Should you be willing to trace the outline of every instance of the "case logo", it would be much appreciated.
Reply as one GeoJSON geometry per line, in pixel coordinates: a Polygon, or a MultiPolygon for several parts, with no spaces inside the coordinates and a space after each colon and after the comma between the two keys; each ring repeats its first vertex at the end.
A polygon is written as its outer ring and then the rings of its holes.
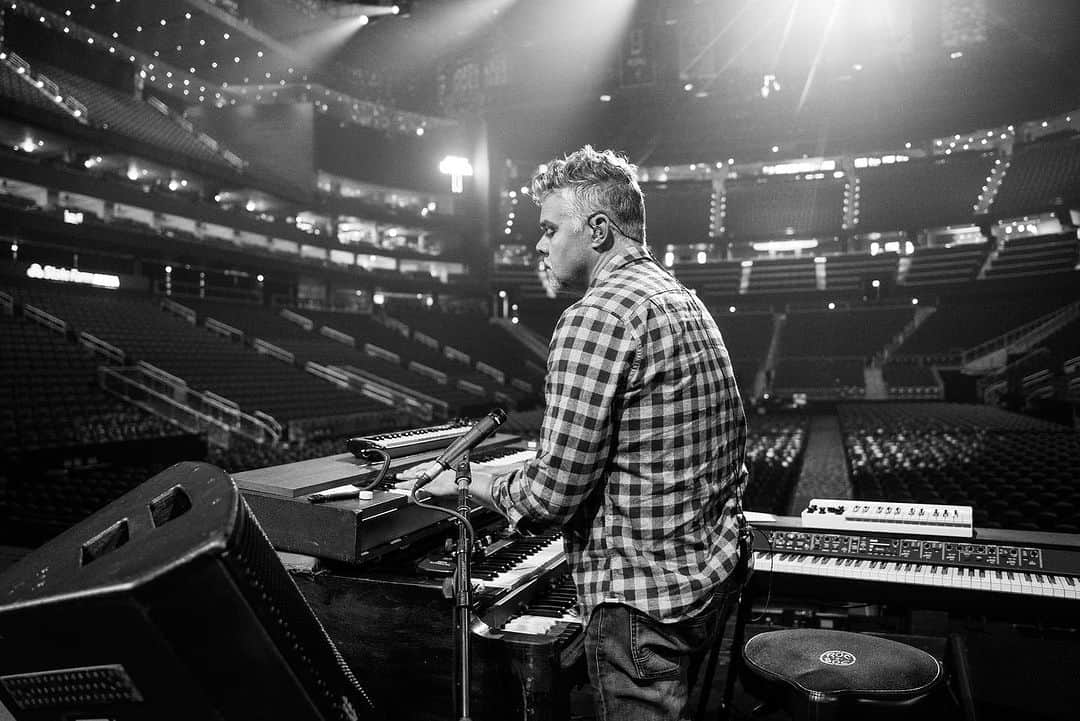
{"type": "Polygon", "coordinates": [[[824,664],[834,666],[848,666],[852,665],[856,662],[856,658],[852,653],[842,650],[831,650],[823,652],[818,659],[824,664]]]}

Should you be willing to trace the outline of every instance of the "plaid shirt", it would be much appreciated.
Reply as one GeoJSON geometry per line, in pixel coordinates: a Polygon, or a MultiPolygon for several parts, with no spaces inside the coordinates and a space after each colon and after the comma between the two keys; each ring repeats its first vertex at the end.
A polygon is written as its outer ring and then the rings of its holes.
{"type": "Polygon", "coordinates": [[[512,473],[493,479],[493,501],[515,526],[523,520],[563,523],[565,548],[584,619],[600,602],[622,602],[665,622],[690,618],[705,609],[715,588],[731,574],[737,562],[737,501],[745,487],[746,422],[727,350],[713,318],[699,300],[657,263],[647,249],[638,245],[614,256],[596,272],[584,297],[564,311],[553,333],[547,365],[546,408],[538,457],[512,473]]]}

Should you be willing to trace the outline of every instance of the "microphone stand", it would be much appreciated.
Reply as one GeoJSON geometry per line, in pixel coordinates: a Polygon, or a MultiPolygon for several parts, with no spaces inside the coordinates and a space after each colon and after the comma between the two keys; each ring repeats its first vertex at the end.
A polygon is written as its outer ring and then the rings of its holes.
{"type": "MultiPolygon", "coordinates": [[[[452,582],[454,603],[455,649],[455,703],[459,721],[470,721],[470,700],[471,678],[470,664],[471,604],[471,564],[472,542],[465,524],[457,520],[457,546],[455,556],[455,574],[452,582]]],[[[456,481],[458,492],[458,513],[467,518],[471,507],[469,501],[471,478],[469,454],[465,453],[456,468],[456,481]]]]}

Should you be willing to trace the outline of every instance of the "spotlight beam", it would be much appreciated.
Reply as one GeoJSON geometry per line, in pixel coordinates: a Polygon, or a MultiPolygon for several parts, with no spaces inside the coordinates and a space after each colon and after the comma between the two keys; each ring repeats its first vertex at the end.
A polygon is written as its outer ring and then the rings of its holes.
{"type": "Polygon", "coordinates": [[[838,17],[842,0],[834,0],[833,5],[819,44],[816,53],[801,94],[795,112],[797,114],[801,111],[807,98],[823,56],[825,48],[829,39],[832,30],[838,17]]]}
{"type": "Polygon", "coordinates": [[[801,0],[792,0],[791,4],[791,8],[789,12],[777,51],[773,65],[774,68],[779,67],[779,63],[784,49],[785,48],[793,26],[795,17],[801,0]]]}
{"type": "Polygon", "coordinates": [[[680,76],[685,76],[699,63],[712,48],[738,21],[754,4],[754,0],[747,0],[741,8],[737,12],[698,53],[695,57],[691,59],[681,71],[680,76]]]}
{"type": "Polygon", "coordinates": [[[311,62],[311,58],[285,45],[266,33],[259,30],[233,16],[217,7],[206,0],[185,0],[186,3],[242,34],[300,65],[306,65],[311,62]]]}

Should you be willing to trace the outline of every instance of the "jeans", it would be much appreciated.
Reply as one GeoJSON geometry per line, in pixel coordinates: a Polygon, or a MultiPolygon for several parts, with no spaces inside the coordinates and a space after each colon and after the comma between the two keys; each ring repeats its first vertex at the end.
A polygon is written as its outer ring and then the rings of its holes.
{"type": "Polygon", "coordinates": [[[694,618],[673,623],[662,623],[642,612],[617,602],[601,604],[592,611],[586,630],[585,649],[589,675],[595,694],[597,721],[682,721],[690,718],[690,686],[702,660],[716,638],[725,609],[734,601],[735,593],[725,583],[705,612],[694,618]]]}

